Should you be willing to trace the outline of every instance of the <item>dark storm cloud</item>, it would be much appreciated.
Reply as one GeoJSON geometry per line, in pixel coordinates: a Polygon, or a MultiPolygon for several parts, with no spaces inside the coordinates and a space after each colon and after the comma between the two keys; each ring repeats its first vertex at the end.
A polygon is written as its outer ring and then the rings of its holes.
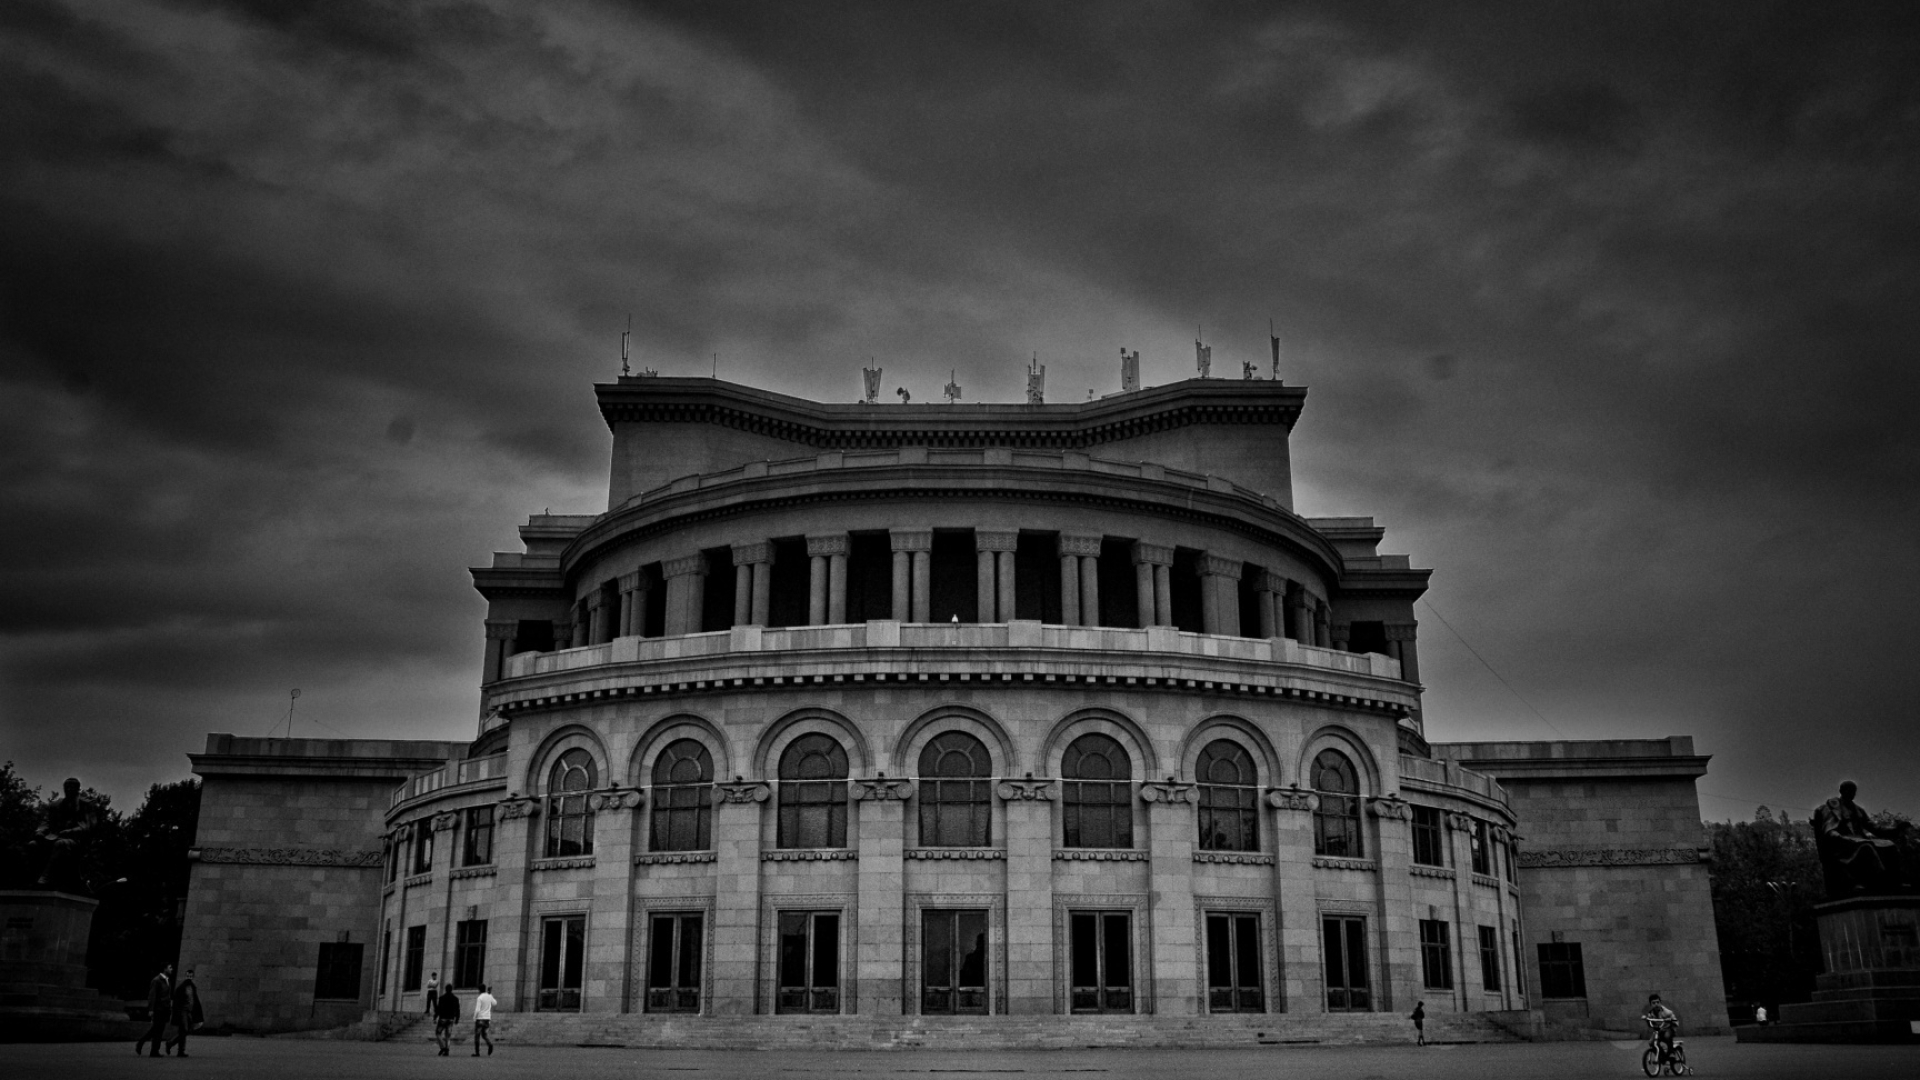
{"type": "MultiPolygon", "coordinates": [[[[1557,726],[1578,737],[1694,731],[1717,762],[1705,790],[1797,806],[1843,770],[1920,808],[1908,751],[1864,766],[1842,738],[1904,739],[1914,717],[1886,657],[1919,585],[1916,396],[1920,28],[1908,7],[1773,5],[658,4],[654,5],[29,3],[0,19],[0,507],[23,526],[0,539],[0,703],[12,754],[49,775],[74,767],[66,732],[102,737],[149,717],[114,749],[114,784],[132,792],[210,730],[265,730],[298,685],[314,723],[357,732],[457,736],[472,720],[480,606],[462,576],[534,509],[599,510],[606,443],[587,385],[612,374],[629,312],[639,366],[728,377],[831,401],[851,397],[868,356],[925,398],[955,369],[971,400],[1017,398],[1025,358],[1040,353],[1055,401],[1112,388],[1114,348],[1142,348],[1149,383],[1185,375],[1196,323],[1219,348],[1216,371],[1265,358],[1269,317],[1285,341],[1284,378],[1315,390],[1294,442],[1300,502],[1309,513],[1374,513],[1435,577],[1434,602],[1557,726]]],[[[1438,737],[1553,735],[1422,611],[1422,645],[1438,737]]]]}

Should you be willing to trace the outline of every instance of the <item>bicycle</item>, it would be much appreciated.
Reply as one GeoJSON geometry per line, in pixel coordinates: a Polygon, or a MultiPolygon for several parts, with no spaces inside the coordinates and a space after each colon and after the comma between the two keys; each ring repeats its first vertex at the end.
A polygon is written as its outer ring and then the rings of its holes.
{"type": "Polygon", "coordinates": [[[1650,1019],[1646,1022],[1655,1032],[1655,1039],[1645,1050],[1642,1057],[1642,1068],[1647,1077],[1658,1077],[1664,1072],[1674,1076],[1692,1075],[1692,1071],[1686,1062],[1684,1041],[1676,1038],[1669,1047],[1660,1041],[1657,1036],[1664,1022],[1650,1019]]]}

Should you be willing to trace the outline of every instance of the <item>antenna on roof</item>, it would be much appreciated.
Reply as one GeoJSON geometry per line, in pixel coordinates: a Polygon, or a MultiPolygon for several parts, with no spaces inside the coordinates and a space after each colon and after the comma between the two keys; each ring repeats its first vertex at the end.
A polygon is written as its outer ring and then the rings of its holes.
{"type": "Polygon", "coordinates": [[[621,336],[621,352],[622,366],[621,373],[623,377],[630,374],[629,355],[629,341],[631,333],[631,315],[629,311],[627,319],[627,327],[621,336]]]}
{"type": "Polygon", "coordinates": [[[301,691],[296,688],[290,690],[289,706],[287,720],[287,737],[291,739],[291,726],[293,721],[294,707],[294,702],[300,695],[301,691]]]}

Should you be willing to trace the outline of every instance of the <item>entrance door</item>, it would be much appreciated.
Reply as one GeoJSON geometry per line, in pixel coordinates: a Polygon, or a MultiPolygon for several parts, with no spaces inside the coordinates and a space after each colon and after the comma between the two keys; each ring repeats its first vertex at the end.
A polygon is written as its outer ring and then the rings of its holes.
{"type": "Polygon", "coordinates": [[[702,975],[702,958],[703,915],[695,913],[657,914],[651,917],[647,974],[646,1012],[699,1012],[702,975]]]}
{"type": "Polygon", "coordinates": [[[776,995],[776,1011],[783,1013],[834,1013],[839,1011],[838,975],[840,960],[839,912],[782,911],[779,915],[778,985],[776,995]]]}
{"type": "Polygon", "coordinates": [[[923,989],[921,1008],[922,1014],[984,1014],[988,1012],[987,975],[987,912],[983,910],[924,910],[922,931],[923,949],[922,959],[923,989]]]}
{"type": "Polygon", "coordinates": [[[1131,916],[1129,912],[1077,911],[1070,913],[1070,1007],[1072,1012],[1131,1012],[1133,1005],[1131,974],[1131,916]]]}
{"type": "Polygon", "coordinates": [[[1264,1012],[1261,974],[1262,970],[1258,915],[1251,913],[1231,913],[1209,912],[1206,917],[1208,977],[1208,1007],[1211,1012],[1264,1012]]]}
{"type": "Polygon", "coordinates": [[[1328,1011],[1370,1011],[1372,1007],[1369,988],[1366,943],[1366,923],[1363,917],[1323,916],[1323,942],[1328,1011]]]}
{"type": "Polygon", "coordinates": [[[581,1006],[585,926],[585,917],[576,915],[543,919],[539,988],[536,1005],[539,1010],[578,1011],[581,1006]]]}

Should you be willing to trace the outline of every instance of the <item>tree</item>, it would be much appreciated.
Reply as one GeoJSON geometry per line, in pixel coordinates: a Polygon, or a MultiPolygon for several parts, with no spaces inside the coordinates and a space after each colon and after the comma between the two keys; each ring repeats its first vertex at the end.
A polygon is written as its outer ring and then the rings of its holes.
{"type": "Polygon", "coordinates": [[[1762,806],[1752,822],[1706,823],[1712,894],[1726,995],[1730,1002],[1751,1002],[1776,1007],[1779,1003],[1809,1000],[1814,977],[1819,969],[1819,947],[1812,909],[1823,897],[1822,875],[1810,824],[1779,815],[1778,820],[1762,806]]]}

